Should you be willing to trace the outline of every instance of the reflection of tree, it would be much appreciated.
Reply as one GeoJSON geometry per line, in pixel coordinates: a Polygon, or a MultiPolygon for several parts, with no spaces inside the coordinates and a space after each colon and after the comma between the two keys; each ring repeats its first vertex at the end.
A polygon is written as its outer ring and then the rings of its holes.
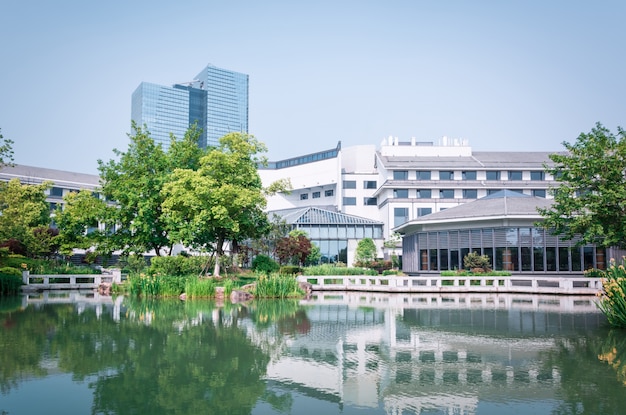
{"type": "MultiPolygon", "coordinates": [[[[266,395],[264,377],[270,355],[251,343],[243,329],[237,326],[237,318],[215,319],[205,317],[214,315],[213,304],[205,303],[203,307],[191,302],[153,301],[127,304],[126,317],[116,323],[108,313],[97,316],[95,310],[88,308],[78,314],[74,305],[48,305],[36,310],[33,306],[10,315],[13,329],[2,328],[0,339],[0,385],[4,391],[27,375],[47,375],[41,367],[43,358],[57,359],[60,369],[72,373],[75,379],[94,379],[90,386],[94,391],[93,413],[114,414],[212,414],[249,414],[258,400],[266,398],[270,404],[279,408],[289,406],[288,397],[266,395]]],[[[2,314],[0,322],[6,322],[9,316],[2,314]]]]}
{"type": "MultiPolygon", "coordinates": [[[[622,413],[626,407],[626,396],[623,385],[615,381],[615,377],[608,374],[606,365],[596,358],[601,350],[607,347],[611,347],[611,336],[605,337],[603,333],[598,333],[599,336],[583,338],[576,337],[558,341],[558,348],[544,353],[544,362],[548,368],[559,367],[561,378],[562,403],[552,412],[559,415],[572,414],[594,414],[601,415],[622,413]],[[602,389],[602,393],[597,392],[602,389]]],[[[614,339],[620,337],[623,345],[625,340],[626,333],[622,332],[614,335],[614,339]]]]}

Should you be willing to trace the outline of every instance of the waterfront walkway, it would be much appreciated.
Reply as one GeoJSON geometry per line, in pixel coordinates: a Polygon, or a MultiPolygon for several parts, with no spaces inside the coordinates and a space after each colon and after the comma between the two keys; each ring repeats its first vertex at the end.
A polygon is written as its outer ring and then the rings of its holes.
{"type": "Polygon", "coordinates": [[[402,293],[518,293],[541,294],[584,295],[595,295],[603,291],[601,278],[548,276],[544,275],[516,275],[503,277],[489,276],[480,277],[476,276],[462,276],[446,277],[438,275],[416,276],[299,276],[298,280],[312,284],[312,291],[352,291],[402,293]]]}

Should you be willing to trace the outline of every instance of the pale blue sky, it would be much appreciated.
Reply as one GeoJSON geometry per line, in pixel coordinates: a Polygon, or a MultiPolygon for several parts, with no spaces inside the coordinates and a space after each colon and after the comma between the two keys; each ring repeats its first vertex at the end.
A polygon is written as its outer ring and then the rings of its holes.
{"type": "Polygon", "coordinates": [[[626,34],[626,1],[330,1],[172,1],[0,0],[0,129],[5,138],[13,139],[16,163],[97,174],[97,160],[114,158],[113,149],[127,150],[132,91],[143,81],[167,85],[190,80],[207,64],[250,74],[249,132],[268,145],[270,161],[333,148],[342,140],[342,145],[377,144],[389,134],[403,140],[434,141],[443,136],[467,139],[474,150],[562,150],[562,141],[573,141],[582,132],[589,132],[598,120],[614,132],[617,126],[626,127],[626,34]]]}

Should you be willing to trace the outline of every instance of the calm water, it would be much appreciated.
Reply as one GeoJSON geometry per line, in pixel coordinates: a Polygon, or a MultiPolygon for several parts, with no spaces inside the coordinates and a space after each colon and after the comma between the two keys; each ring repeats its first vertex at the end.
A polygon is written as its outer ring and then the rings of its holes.
{"type": "Polygon", "coordinates": [[[207,301],[147,301],[86,297],[73,293],[71,297],[26,297],[0,302],[0,415],[57,413],[70,414],[503,414],[626,414],[626,332],[608,329],[592,297],[551,297],[495,295],[421,295],[337,294],[315,297],[305,301],[260,301],[245,305],[219,304],[207,301]]]}

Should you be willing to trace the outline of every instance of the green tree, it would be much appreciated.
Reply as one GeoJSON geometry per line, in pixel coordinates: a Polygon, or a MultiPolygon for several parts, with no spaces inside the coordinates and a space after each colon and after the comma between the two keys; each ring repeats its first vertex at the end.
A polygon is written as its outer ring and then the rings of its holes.
{"type": "Polygon", "coordinates": [[[538,209],[544,220],[540,225],[551,230],[565,239],[571,239],[580,234],[583,243],[591,243],[603,246],[613,246],[626,247],[626,132],[618,126],[616,135],[599,123],[588,134],[582,133],[573,144],[562,142],[567,152],[549,155],[554,166],[546,166],[546,171],[553,175],[558,184],[552,191],[554,195],[554,204],[549,208],[538,209]]]}
{"type": "Polygon", "coordinates": [[[169,235],[171,231],[163,216],[162,205],[164,197],[161,191],[170,178],[174,169],[181,166],[191,170],[197,168],[200,158],[204,152],[198,145],[199,130],[192,126],[181,141],[171,135],[171,143],[167,152],[151,138],[149,132],[133,123],[134,135],[129,135],[130,143],[126,153],[115,149],[114,153],[119,157],[119,161],[111,160],[107,163],[98,161],[103,193],[107,199],[116,201],[117,205],[111,224],[118,224],[115,233],[109,236],[114,242],[114,246],[125,251],[138,254],[153,250],[158,257],[163,253],[170,255],[172,251],[172,244],[169,235]]]}
{"type": "Polygon", "coordinates": [[[78,192],[71,192],[64,196],[64,206],[57,209],[54,218],[59,230],[60,251],[66,255],[71,255],[74,248],[87,249],[94,247],[99,254],[106,255],[110,254],[110,249],[106,248],[107,242],[106,233],[100,229],[100,225],[111,221],[107,221],[107,214],[112,215],[115,208],[109,208],[104,200],[97,198],[91,190],[82,190],[78,192]]]}
{"type": "Polygon", "coordinates": [[[12,140],[4,138],[2,134],[0,128],[0,168],[10,165],[13,165],[13,160],[14,153],[12,147],[14,143],[12,140]]]}
{"type": "Polygon", "coordinates": [[[34,256],[39,250],[39,245],[35,235],[35,230],[42,227],[47,228],[50,223],[50,216],[49,205],[46,201],[46,192],[52,184],[48,182],[38,185],[21,184],[19,179],[13,179],[8,182],[0,182],[0,241],[4,243],[11,241],[15,241],[24,248],[27,255],[34,256]]]}
{"type": "Polygon", "coordinates": [[[364,238],[359,241],[357,245],[355,256],[355,262],[363,262],[372,261],[376,259],[376,253],[377,249],[373,239],[369,238],[364,238]]]}
{"type": "Polygon", "coordinates": [[[222,137],[217,148],[211,150],[200,162],[200,168],[196,170],[186,169],[175,169],[172,180],[165,185],[162,193],[164,197],[163,209],[172,230],[170,237],[173,242],[179,242],[197,249],[214,249],[216,255],[214,275],[220,275],[220,258],[224,253],[224,248],[227,241],[235,244],[250,238],[257,238],[267,233],[269,229],[269,222],[267,216],[263,210],[266,206],[265,191],[257,171],[257,164],[265,162],[265,158],[261,158],[257,155],[266,151],[265,145],[256,140],[253,136],[241,133],[231,133],[222,137]]]}

